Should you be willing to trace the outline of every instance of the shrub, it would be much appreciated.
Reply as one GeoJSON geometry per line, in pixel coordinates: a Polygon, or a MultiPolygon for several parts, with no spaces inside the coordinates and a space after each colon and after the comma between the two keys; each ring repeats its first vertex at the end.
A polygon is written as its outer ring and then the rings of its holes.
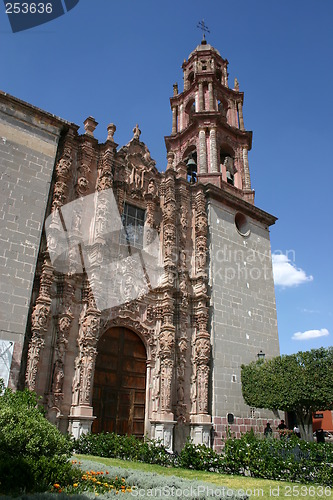
{"type": "Polygon", "coordinates": [[[209,448],[204,445],[197,445],[193,444],[190,440],[188,440],[181,452],[179,456],[178,462],[179,466],[190,469],[212,471],[219,471],[222,466],[222,460],[220,455],[210,448],[209,448]]]}
{"type": "Polygon", "coordinates": [[[24,490],[32,491],[35,483],[32,473],[30,464],[27,459],[21,457],[11,458],[1,456],[0,461],[0,492],[1,494],[13,492],[14,494],[24,490]]]}
{"type": "Polygon", "coordinates": [[[75,473],[68,461],[72,446],[69,438],[61,434],[55,426],[46,420],[43,410],[38,404],[38,397],[32,392],[27,390],[14,392],[10,389],[4,389],[0,383],[0,476],[1,480],[0,489],[2,493],[26,491],[41,491],[47,489],[55,478],[61,477],[69,481],[76,478],[75,473]]]}
{"type": "Polygon", "coordinates": [[[14,392],[10,389],[5,389],[0,397],[0,454],[9,457],[26,457],[37,458],[41,456],[51,457],[55,455],[64,455],[69,456],[71,451],[71,446],[70,439],[66,436],[62,435],[55,426],[48,421],[44,416],[42,408],[38,404],[38,399],[35,393],[27,390],[14,392]]]}
{"type": "Polygon", "coordinates": [[[142,461],[148,463],[153,463],[163,465],[173,465],[173,457],[168,453],[163,445],[159,441],[149,440],[143,441],[133,436],[121,436],[114,433],[105,433],[95,434],[89,433],[84,435],[81,435],[79,439],[75,441],[74,448],[77,453],[86,454],[109,458],[117,458],[142,461]]]}
{"type": "Polygon", "coordinates": [[[277,480],[287,480],[305,483],[314,482],[324,485],[331,485],[333,481],[333,447],[331,443],[322,444],[312,443],[301,440],[294,436],[289,439],[273,440],[268,440],[257,437],[252,433],[245,433],[240,439],[227,439],[223,453],[223,472],[238,474],[248,474],[255,477],[277,480]]]}

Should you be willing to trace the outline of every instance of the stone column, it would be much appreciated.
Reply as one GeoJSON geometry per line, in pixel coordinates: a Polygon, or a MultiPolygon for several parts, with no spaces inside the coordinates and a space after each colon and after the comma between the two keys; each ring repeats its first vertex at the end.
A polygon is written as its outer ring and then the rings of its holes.
{"type": "Polygon", "coordinates": [[[195,93],[195,112],[198,112],[199,110],[199,94],[197,90],[195,93]]]}
{"type": "Polygon", "coordinates": [[[200,128],[202,129],[199,129],[199,173],[206,173],[207,171],[207,161],[206,140],[206,133],[204,128],[200,128]]]}
{"type": "Polygon", "coordinates": [[[51,307],[51,301],[50,289],[54,279],[53,268],[48,258],[45,257],[40,280],[40,285],[39,294],[31,318],[31,327],[32,335],[28,352],[26,376],[26,384],[28,389],[33,391],[36,387],[36,380],[40,361],[41,353],[44,347],[45,343],[44,337],[47,329],[51,307]]]}
{"type": "Polygon", "coordinates": [[[214,105],[215,101],[214,97],[213,84],[211,82],[208,84],[209,100],[209,110],[212,111],[215,109],[214,105]]]}
{"type": "Polygon", "coordinates": [[[243,161],[244,169],[245,185],[245,189],[251,189],[251,184],[249,168],[248,155],[248,150],[246,146],[243,149],[243,161]]]}
{"type": "Polygon", "coordinates": [[[172,135],[176,134],[177,132],[177,110],[176,106],[173,106],[172,109],[172,135]]]}
{"type": "MultiPolygon", "coordinates": [[[[94,371],[97,352],[97,344],[99,335],[100,319],[100,312],[92,307],[86,309],[86,305],[82,311],[79,323],[80,325],[78,340],[79,353],[75,360],[75,372],[72,387],[72,405],[69,417],[71,434],[77,439],[83,433],[88,433],[91,429],[91,425],[95,417],[93,416],[92,397],[94,371]]],[[[88,302],[93,302],[90,297],[88,302]]],[[[91,295],[91,288],[88,293],[91,295]]]]}
{"type": "Polygon", "coordinates": [[[224,66],[223,71],[223,82],[226,87],[228,87],[228,75],[227,68],[228,67],[224,66]]]}
{"type": "Polygon", "coordinates": [[[243,115],[242,104],[243,103],[239,102],[237,104],[238,111],[239,123],[239,127],[241,130],[245,130],[244,123],[243,115]]]}
{"type": "Polygon", "coordinates": [[[203,84],[201,83],[199,83],[199,112],[204,111],[204,101],[203,84]]]}
{"type": "Polygon", "coordinates": [[[216,127],[212,127],[210,130],[210,168],[211,172],[218,172],[217,150],[216,131],[216,127]]]}
{"type": "Polygon", "coordinates": [[[203,444],[210,445],[211,416],[209,414],[208,402],[209,384],[209,366],[211,349],[210,338],[207,328],[208,322],[208,306],[209,302],[207,294],[207,283],[208,279],[206,266],[207,262],[207,236],[208,222],[205,204],[206,200],[203,191],[197,191],[195,202],[195,246],[197,283],[194,289],[193,306],[193,315],[195,330],[192,340],[192,354],[191,365],[192,369],[191,380],[191,436],[196,444],[203,444]]]}
{"type": "Polygon", "coordinates": [[[179,108],[179,131],[181,132],[183,130],[184,126],[184,106],[182,103],[179,108]]]}

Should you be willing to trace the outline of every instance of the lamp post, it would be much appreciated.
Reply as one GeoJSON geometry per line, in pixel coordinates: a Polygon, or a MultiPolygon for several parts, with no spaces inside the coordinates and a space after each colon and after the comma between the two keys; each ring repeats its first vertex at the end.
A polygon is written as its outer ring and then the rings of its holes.
{"type": "Polygon", "coordinates": [[[265,354],[261,349],[257,355],[258,359],[259,360],[264,361],[265,359],[265,354]]]}

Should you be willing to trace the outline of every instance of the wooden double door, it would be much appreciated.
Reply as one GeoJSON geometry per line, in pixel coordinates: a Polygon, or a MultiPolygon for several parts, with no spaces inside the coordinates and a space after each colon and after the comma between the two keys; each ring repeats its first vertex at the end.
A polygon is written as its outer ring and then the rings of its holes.
{"type": "Polygon", "coordinates": [[[132,434],[141,438],[144,434],[145,404],[146,376],[146,351],[143,343],[139,337],[129,329],[119,327],[110,329],[100,338],[94,376],[93,403],[94,414],[97,418],[93,421],[92,432],[114,432],[121,435],[132,434]]]}

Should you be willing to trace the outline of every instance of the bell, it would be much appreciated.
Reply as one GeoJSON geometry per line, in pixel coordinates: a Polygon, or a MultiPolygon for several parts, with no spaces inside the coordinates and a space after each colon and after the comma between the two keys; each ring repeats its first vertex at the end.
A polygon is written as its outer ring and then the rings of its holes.
{"type": "Polygon", "coordinates": [[[233,186],[234,182],[234,177],[232,173],[228,170],[226,172],[227,183],[232,184],[233,186]]]}
{"type": "Polygon", "coordinates": [[[189,158],[189,159],[187,162],[187,174],[190,179],[190,183],[195,183],[196,181],[197,166],[193,158],[189,158]]]}

